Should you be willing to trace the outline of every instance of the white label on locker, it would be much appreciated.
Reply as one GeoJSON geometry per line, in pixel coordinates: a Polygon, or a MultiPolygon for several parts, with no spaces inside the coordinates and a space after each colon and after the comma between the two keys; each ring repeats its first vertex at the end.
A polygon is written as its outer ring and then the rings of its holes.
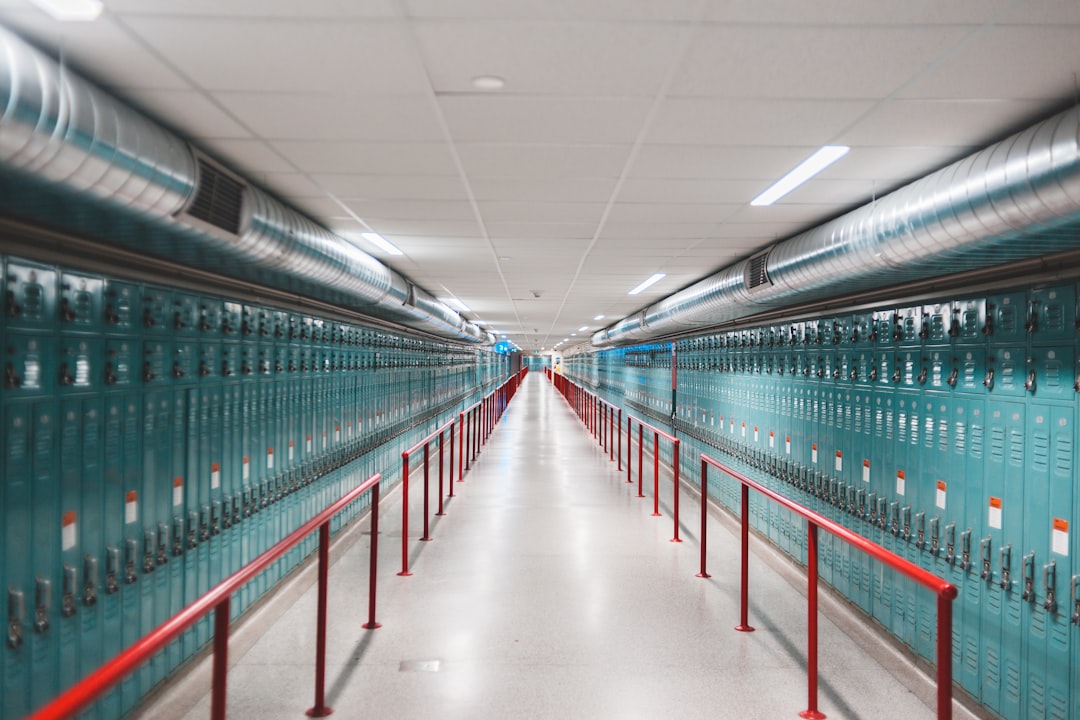
{"type": "Polygon", "coordinates": [[[274,467],[274,452],[272,447],[267,449],[267,469],[271,471],[274,467]]]}
{"type": "Polygon", "coordinates": [[[942,480],[938,480],[936,484],[936,495],[935,504],[938,509],[946,509],[946,492],[947,486],[946,482],[942,480]]]}
{"type": "Polygon", "coordinates": [[[249,457],[245,455],[242,459],[242,480],[247,482],[250,478],[250,470],[249,457]]]}
{"type": "Polygon", "coordinates": [[[754,441],[755,443],[759,441],[759,429],[756,425],[754,428],[754,441]]]}
{"type": "Polygon", "coordinates": [[[306,452],[310,453],[312,450],[312,438],[310,434],[306,434],[306,452]]]}
{"type": "Polygon", "coordinates": [[[836,472],[842,472],[843,463],[842,462],[842,452],[838,449],[835,454],[835,460],[834,467],[836,472]]]}
{"type": "Polygon", "coordinates": [[[813,465],[818,463],[818,450],[817,445],[815,442],[812,446],[812,453],[811,457],[813,465]]]}
{"type": "Polygon", "coordinates": [[[896,490],[897,494],[901,496],[905,495],[906,485],[906,480],[904,471],[898,470],[896,477],[896,490]]]}
{"type": "Polygon", "coordinates": [[[1059,555],[1068,556],[1069,542],[1069,522],[1063,518],[1053,518],[1052,543],[1052,552],[1059,555]]]}
{"type": "Polygon", "coordinates": [[[340,428],[340,424],[335,426],[335,431],[334,440],[335,442],[339,442],[341,438],[340,428]]]}
{"type": "Polygon", "coordinates": [[[870,482],[870,461],[864,458],[862,472],[862,476],[863,482],[868,483],[870,482]]]}
{"type": "Polygon", "coordinates": [[[786,436],[785,443],[786,454],[790,455],[791,453],[791,438],[790,436],[786,436]]]}
{"type": "Polygon", "coordinates": [[[327,446],[328,436],[327,437],[327,432],[324,430],[322,434],[322,448],[325,450],[327,446]]]}
{"type": "Polygon", "coordinates": [[[742,423],[741,424],[741,436],[745,438],[746,436],[746,423],[744,422],[742,423]]]}
{"type": "Polygon", "coordinates": [[[294,441],[289,439],[288,446],[288,459],[290,462],[294,460],[294,452],[295,454],[294,441]]]}
{"type": "Polygon", "coordinates": [[[352,422],[348,420],[347,425],[347,437],[351,438],[352,436],[352,422]]]}
{"type": "Polygon", "coordinates": [[[172,502],[174,506],[179,506],[183,504],[183,479],[180,477],[175,477],[173,481],[172,502]]]}
{"type": "Polygon", "coordinates": [[[62,517],[62,550],[67,551],[75,548],[77,534],[76,513],[73,511],[68,511],[62,517]]]}
{"type": "Polygon", "coordinates": [[[988,523],[991,528],[1000,530],[1002,527],[1002,502],[1001,498],[991,497],[989,501],[988,523]]]}
{"type": "Polygon", "coordinates": [[[734,432],[734,423],[732,419],[730,422],[729,420],[729,430],[732,435],[734,432]]]}
{"type": "Polygon", "coordinates": [[[221,475],[219,463],[213,463],[211,467],[211,489],[217,489],[220,487],[221,475]]]}
{"type": "Polygon", "coordinates": [[[769,436],[769,447],[770,449],[774,449],[775,445],[775,433],[772,431],[770,431],[769,436]]]}
{"type": "Polygon", "coordinates": [[[138,520],[137,505],[137,493],[134,491],[129,491],[125,497],[125,523],[128,524],[134,523],[138,520]]]}

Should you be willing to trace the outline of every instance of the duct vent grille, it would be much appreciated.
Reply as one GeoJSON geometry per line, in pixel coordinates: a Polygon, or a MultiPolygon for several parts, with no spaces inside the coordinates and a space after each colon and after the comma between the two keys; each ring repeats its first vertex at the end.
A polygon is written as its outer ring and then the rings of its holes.
{"type": "Polygon", "coordinates": [[[767,262],[769,250],[750,258],[747,264],[745,274],[745,284],[747,288],[751,290],[764,285],[771,285],[767,270],[767,262]]]}
{"type": "Polygon", "coordinates": [[[186,210],[186,215],[232,235],[239,235],[243,225],[244,211],[244,201],[246,186],[230,174],[201,157],[197,157],[199,180],[194,198],[186,210]]]}

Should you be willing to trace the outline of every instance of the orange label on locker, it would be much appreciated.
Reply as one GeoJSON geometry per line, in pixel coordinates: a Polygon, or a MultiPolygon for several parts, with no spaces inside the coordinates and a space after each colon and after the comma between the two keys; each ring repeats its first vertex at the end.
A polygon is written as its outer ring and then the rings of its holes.
{"type": "Polygon", "coordinates": [[[73,511],[68,511],[62,515],[62,550],[67,551],[73,549],[76,544],[77,535],[76,526],[76,513],[73,511]]]}
{"type": "Polygon", "coordinates": [[[76,523],[76,511],[69,511],[64,513],[62,517],[62,527],[67,527],[76,523]]]}
{"type": "Polygon", "coordinates": [[[1002,506],[1002,502],[1001,498],[995,497],[991,497],[989,502],[990,507],[1001,510],[1002,506]]]}
{"type": "Polygon", "coordinates": [[[183,504],[183,477],[175,477],[173,481],[173,505],[176,506],[183,504]]]}
{"type": "Polygon", "coordinates": [[[137,491],[128,491],[125,496],[125,503],[132,503],[137,501],[137,491]]]}
{"type": "Polygon", "coordinates": [[[905,472],[902,470],[898,470],[897,475],[898,479],[902,480],[906,478],[905,472]]]}
{"type": "Polygon", "coordinates": [[[211,470],[212,468],[212,472],[219,472],[220,470],[220,464],[218,463],[212,463],[211,470]]]}
{"type": "Polygon", "coordinates": [[[937,483],[937,488],[938,490],[943,492],[945,491],[947,487],[946,482],[942,480],[938,480],[937,483]]]}
{"type": "Polygon", "coordinates": [[[1053,518],[1053,530],[1061,532],[1068,532],[1069,528],[1069,523],[1067,520],[1060,518],[1053,518]]]}

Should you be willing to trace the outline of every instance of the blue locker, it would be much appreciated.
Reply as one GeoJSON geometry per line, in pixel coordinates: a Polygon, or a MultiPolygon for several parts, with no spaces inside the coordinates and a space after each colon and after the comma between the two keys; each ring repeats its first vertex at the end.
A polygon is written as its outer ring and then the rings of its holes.
{"type": "Polygon", "coordinates": [[[104,640],[103,571],[105,562],[107,490],[103,472],[104,407],[99,394],[84,399],[82,405],[83,416],[81,494],[81,516],[77,541],[82,555],[74,558],[79,581],[74,596],[80,620],[80,646],[78,676],[82,678],[107,659],[102,652],[104,640]]]}
{"type": "Polygon", "coordinates": [[[26,551],[26,543],[31,534],[32,480],[30,472],[33,407],[31,401],[13,401],[9,393],[5,399],[3,443],[5,452],[4,465],[4,529],[3,546],[4,608],[7,630],[3,661],[3,708],[7,717],[20,717],[28,714],[31,708],[30,691],[30,640],[33,633],[33,573],[30,555],[26,551]]]}
{"type": "MultiPolygon", "coordinates": [[[[98,597],[102,621],[102,636],[101,659],[107,659],[116,656],[123,648],[122,634],[124,619],[122,612],[120,591],[123,575],[121,564],[124,542],[125,489],[124,484],[123,461],[124,452],[123,435],[126,401],[124,395],[117,393],[108,393],[104,395],[103,420],[102,464],[103,482],[103,541],[100,546],[101,562],[99,573],[101,587],[98,597]]],[[[115,687],[99,703],[102,717],[114,717],[120,715],[119,692],[115,687]]],[[[86,661],[95,667],[92,656],[86,661]]]]}
{"type": "MultiPolygon", "coordinates": [[[[34,403],[31,420],[30,464],[31,480],[31,521],[29,534],[32,578],[26,602],[32,618],[33,633],[28,639],[30,666],[30,705],[39,708],[57,692],[59,679],[59,658],[62,626],[59,609],[61,578],[61,539],[57,530],[62,513],[60,502],[60,470],[59,455],[61,426],[59,408],[55,402],[44,399],[34,403]]],[[[25,553],[26,547],[24,539],[21,548],[25,553]]]]}
{"type": "Polygon", "coordinates": [[[53,541],[59,548],[60,567],[59,581],[53,586],[58,609],[54,626],[57,632],[59,676],[57,689],[71,686],[78,679],[80,672],[79,661],[81,628],[78,614],[79,578],[82,562],[79,539],[80,527],[87,521],[82,512],[82,452],[84,443],[83,428],[84,416],[81,399],[68,397],[60,406],[59,453],[59,470],[57,487],[59,511],[54,520],[57,536],[53,541]]]}

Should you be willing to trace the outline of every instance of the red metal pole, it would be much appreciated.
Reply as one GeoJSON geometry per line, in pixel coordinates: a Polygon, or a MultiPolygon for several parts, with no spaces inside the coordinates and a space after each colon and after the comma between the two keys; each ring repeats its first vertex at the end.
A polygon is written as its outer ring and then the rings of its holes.
{"type": "Polygon", "coordinates": [[[402,570],[397,574],[400,576],[410,576],[411,574],[408,569],[408,515],[409,503],[408,498],[409,476],[409,460],[407,452],[402,454],[403,465],[402,477],[403,487],[402,533],[402,570]]]}
{"type": "Polygon", "coordinates": [[[654,509],[653,516],[660,516],[659,507],[659,454],[658,450],[659,434],[654,431],[654,446],[653,450],[654,462],[654,509]]]}
{"type": "Polygon", "coordinates": [[[618,420],[615,433],[617,436],[618,452],[617,469],[620,473],[622,469],[622,459],[621,455],[622,447],[622,436],[621,431],[622,411],[620,407],[618,410],[618,420]]]}
{"type": "Polygon", "coordinates": [[[465,421],[464,436],[467,443],[468,451],[462,453],[465,457],[465,471],[469,471],[473,445],[472,436],[472,417],[473,413],[470,409],[465,416],[465,421]]]}
{"type": "Polygon", "coordinates": [[[330,537],[328,521],[319,526],[318,583],[316,645],[315,692],[314,706],[305,712],[310,717],[324,717],[332,713],[332,709],[325,705],[326,641],[329,552],[330,537]]]}
{"type": "Polygon", "coordinates": [[[214,648],[212,674],[212,689],[211,720],[225,720],[226,714],[226,707],[230,605],[230,597],[226,596],[215,606],[214,615],[214,648]]]}
{"type": "Polygon", "coordinates": [[[378,483],[372,487],[371,514],[371,524],[370,528],[371,538],[369,568],[369,603],[368,622],[363,625],[363,629],[376,629],[382,626],[376,620],[376,600],[378,541],[379,532],[378,527],[380,495],[380,487],[378,483]]]}
{"type": "Polygon", "coordinates": [[[808,646],[807,650],[808,698],[808,708],[798,714],[809,720],[823,720],[826,716],[817,710],[818,666],[818,626],[817,599],[818,581],[817,548],[817,524],[807,521],[807,539],[808,555],[807,560],[808,582],[808,646]]]}
{"type": "Polygon", "coordinates": [[[614,461],[614,456],[615,446],[614,435],[618,435],[618,433],[615,429],[615,408],[609,405],[608,412],[608,429],[607,433],[609,449],[609,460],[614,461]]]}
{"type": "Polygon", "coordinates": [[[424,443],[424,481],[423,504],[423,526],[424,530],[423,535],[420,539],[422,541],[431,541],[429,529],[429,481],[430,441],[424,443]]]}
{"type": "Polygon", "coordinates": [[[938,595],[937,604],[937,620],[938,624],[937,633],[937,668],[938,694],[937,703],[939,720],[951,720],[952,714],[952,600],[943,593],[938,595]]]}
{"type": "Polygon", "coordinates": [[[703,459],[701,461],[701,502],[700,553],[700,571],[696,576],[700,578],[708,578],[712,576],[706,572],[707,547],[707,471],[708,463],[703,459]]]}
{"type": "Polygon", "coordinates": [[[749,487],[744,484],[741,488],[741,559],[740,582],[740,624],[734,628],[741,632],[752,632],[756,629],[748,624],[749,542],[749,487]]]}
{"type": "MultiPolygon", "coordinates": [[[[439,458],[439,491],[438,495],[439,499],[437,516],[445,516],[443,495],[444,491],[444,434],[441,429],[438,436],[439,442],[438,450],[439,458]]],[[[451,482],[451,492],[453,487],[451,482]]]]}
{"type": "Polygon", "coordinates": [[[639,421],[638,446],[638,493],[637,497],[644,498],[643,489],[643,426],[639,421]]]}
{"type": "Polygon", "coordinates": [[[626,436],[627,454],[627,482],[632,484],[632,424],[633,420],[632,416],[628,413],[627,418],[627,432],[626,436]]]}
{"type": "Polygon", "coordinates": [[[676,438],[673,442],[673,471],[674,493],[673,513],[674,519],[674,536],[670,542],[682,542],[679,536],[679,510],[680,488],[680,440],[676,438]]]}
{"type": "MultiPolygon", "coordinates": [[[[465,412],[459,412],[459,437],[460,451],[458,459],[458,477],[457,482],[464,482],[463,460],[465,455],[465,412]]],[[[453,455],[453,444],[450,451],[453,455]]],[[[451,466],[453,466],[453,460],[451,457],[451,466]]],[[[450,494],[453,495],[452,489],[450,494]]]]}
{"type": "Polygon", "coordinates": [[[474,429],[474,441],[473,459],[475,460],[480,451],[481,443],[481,406],[478,405],[474,410],[474,417],[473,421],[474,429]]]}

